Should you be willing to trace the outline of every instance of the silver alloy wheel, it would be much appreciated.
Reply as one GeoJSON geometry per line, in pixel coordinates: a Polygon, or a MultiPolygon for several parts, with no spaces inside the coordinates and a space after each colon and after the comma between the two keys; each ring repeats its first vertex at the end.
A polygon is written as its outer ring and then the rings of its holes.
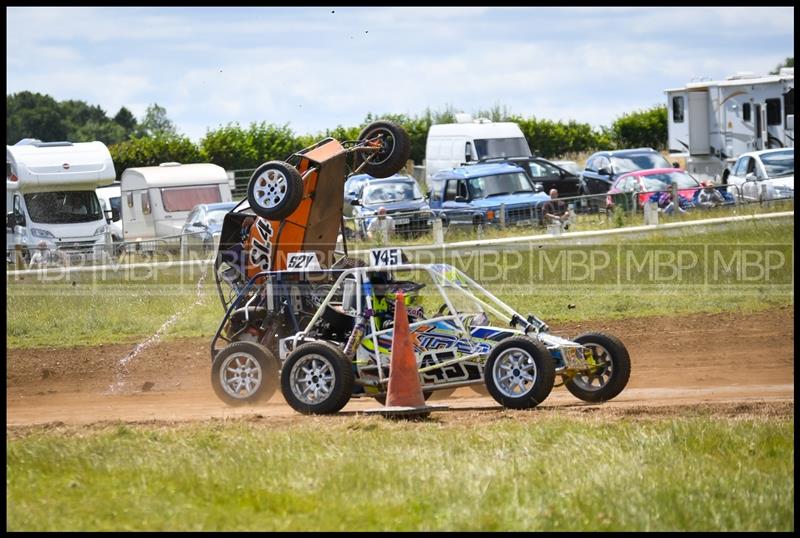
{"type": "Polygon", "coordinates": [[[260,207],[267,209],[272,209],[281,203],[286,198],[288,181],[286,177],[281,171],[274,169],[268,169],[255,180],[255,185],[254,190],[255,198],[260,207]]]}
{"type": "Polygon", "coordinates": [[[597,362],[603,364],[598,371],[593,374],[578,374],[573,379],[573,383],[583,390],[588,391],[596,391],[601,389],[607,385],[613,375],[613,363],[612,356],[605,347],[595,343],[584,344],[584,347],[591,348],[593,357],[597,362]]]}
{"type": "Polygon", "coordinates": [[[520,348],[509,348],[500,354],[494,363],[491,374],[496,388],[505,396],[515,398],[525,395],[532,389],[537,377],[537,368],[533,357],[526,351],[520,348]]]}
{"type": "Polygon", "coordinates": [[[317,404],[327,399],[333,388],[335,381],[335,375],[333,366],[327,357],[315,353],[306,355],[295,362],[290,373],[290,385],[293,395],[306,404],[317,404]]]}
{"type": "Polygon", "coordinates": [[[262,370],[260,365],[256,359],[251,355],[243,353],[235,353],[227,357],[219,369],[220,381],[222,388],[226,393],[235,398],[247,398],[253,395],[260,386],[262,379],[262,370]]]}

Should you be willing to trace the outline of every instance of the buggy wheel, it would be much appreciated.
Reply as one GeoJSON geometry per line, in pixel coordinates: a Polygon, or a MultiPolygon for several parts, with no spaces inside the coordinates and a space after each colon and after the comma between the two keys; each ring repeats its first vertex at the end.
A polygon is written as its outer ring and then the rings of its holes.
{"type": "Polygon", "coordinates": [[[486,386],[491,396],[499,403],[505,407],[516,409],[527,409],[535,407],[546,399],[553,388],[555,376],[555,365],[551,355],[543,343],[538,340],[524,336],[511,336],[501,341],[490,353],[484,371],[486,386]]]}
{"type": "Polygon", "coordinates": [[[277,388],[278,364],[273,354],[265,347],[257,343],[240,341],[228,345],[218,353],[213,362],[211,373],[212,386],[216,395],[228,405],[235,406],[250,404],[269,399],[277,388]]]}
{"type": "Polygon", "coordinates": [[[342,409],[350,399],[354,383],[353,367],[338,348],[325,342],[311,342],[299,346],[291,353],[283,366],[281,376],[281,390],[288,404],[297,411],[304,414],[332,414],[342,409]]]}
{"type": "Polygon", "coordinates": [[[360,143],[371,142],[380,142],[380,149],[376,152],[357,152],[355,158],[356,169],[366,161],[361,171],[376,178],[384,178],[393,175],[404,167],[409,158],[411,149],[409,136],[401,126],[389,121],[375,121],[364,128],[359,135],[358,139],[360,143]]]}
{"type": "Polygon", "coordinates": [[[592,350],[592,358],[596,361],[601,362],[602,366],[596,367],[590,372],[583,374],[579,373],[564,383],[568,391],[583,401],[592,402],[601,402],[609,400],[618,395],[625,387],[630,377],[631,365],[628,352],[624,345],[617,337],[601,332],[582,334],[573,340],[592,350]]]}
{"type": "Polygon", "coordinates": [[[281,220],[293,213],[301,201],[303,193],[303,183],[299,172],[295,167],[283,161],[269,161],[256,169],[251,178],[247,190],[247,196],[250,207],[258,216],[271,220],[281,220]]]}

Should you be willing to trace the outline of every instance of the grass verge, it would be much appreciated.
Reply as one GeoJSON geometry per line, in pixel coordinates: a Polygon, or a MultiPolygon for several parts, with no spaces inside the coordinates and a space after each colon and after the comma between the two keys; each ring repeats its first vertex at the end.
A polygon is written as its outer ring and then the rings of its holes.
{"type": "Polygon", "coordinates": [[[322,530],[345,531],[388,530],[654,530],[659,531],[794,530],[793,419],[789,416],[715,416],[701,412],[682,417],[549,416],[545,411],[489,413],[490,419],[434,420],[422,423],[389,422],[377,417],[345,416],[307,419],[286,424],[264,421],[216,422],[165,427],[121,425],[86,429],[37,429],[7,440],[7,530],[322,530]]]}

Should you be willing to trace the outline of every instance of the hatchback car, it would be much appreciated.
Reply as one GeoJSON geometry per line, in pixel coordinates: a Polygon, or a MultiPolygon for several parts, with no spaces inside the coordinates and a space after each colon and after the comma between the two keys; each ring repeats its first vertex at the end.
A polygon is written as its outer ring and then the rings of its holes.
{"type": "Polygon", "coordinates": [[[557,189],[561,198],[579,196],[580,186],[580,179],[579,174],[575,174],[560,166],[550,161],[540,157],[511,157],[505,158],[486,159],[478,162],[482,163],[497,162],[506,162],[520,166],[534,183],[541,183],[543,192],[547,193],[553,188],[557,189]]]}
{"type": "Polygon", "coordinates": [[[727,185],[734,187],[728,190],[734,193],[744,201],[760,201],[794,197],[794,148],[782,148],[745,153],[741,155],[733,166],[731,173],[727,177],[727,185]]]}
{"type": "Polygon", "coordinates": [[[702,188],[700,182],[683,170],[671,168],[661,168],[649,170],[642,170],[625,174],[617,178],[609,190],[606,200],[608,210],[618,207],[629,210],[635,202],[637,208],[642,208],[655,194],[671,190],[673,184],[677,185],[679,196],[689,201],[695,197],[695,193],[702,188]]]}
{"type": "Polygon", "coordinates": [[[224,217],[228,212],[236,206],[238,202],[226,202],[224,203],[201,204],[194,207],[189,214],[181,230],[180,244],[181,252],[185,254],[191,251],[200,251],[206,254],[215,250],[218,242],[224,217]]]}
{"type": "Polygon", "coordinates": [[[587,161],[581,177],[581,184],[580,188],[583,194],[589,195],[606,193],[612,185],[621,175],[640,170],[677,168],[677,165],[672,165],[658,152],[651,148],[633,149],[595,152],[587,161]]]}

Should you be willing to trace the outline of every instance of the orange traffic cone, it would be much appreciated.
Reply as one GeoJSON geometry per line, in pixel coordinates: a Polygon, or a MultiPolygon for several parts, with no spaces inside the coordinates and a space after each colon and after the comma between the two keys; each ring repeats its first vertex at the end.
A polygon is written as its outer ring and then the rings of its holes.
{"type": "Polygon", "coordinates": [[[432,409],[444,408],[446,406],[430,406],[426,404],[420,382],[414,351],[412,344],[407,312],[402,291],[398,291],[396,296],[392,346],[390,362],[390,372],[387,393],[386,406],[381,408],[366,410],[367,413],[377,413],[389,416],[410,416],[423,418],[428,416],[432,409]]]}
{"type": "Polygon", "coordinates": [[[419,380],[415,356],[412,344],[407,314],[404,302],[404,296],[402,291],[397,291],[396,298],[393,332],[393,338],[390,363],[390,374],[387,392],[387,407],[425,407],[425,401],[419,380]]]}

